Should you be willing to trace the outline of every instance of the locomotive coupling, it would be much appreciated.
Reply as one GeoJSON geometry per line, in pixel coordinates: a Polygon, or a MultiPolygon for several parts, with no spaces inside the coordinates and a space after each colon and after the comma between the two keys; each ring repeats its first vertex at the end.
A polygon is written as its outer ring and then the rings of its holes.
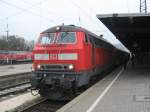
{"type": "MultiPolygon", "coordinates": [[[[60,74],[62,73],[55,75],[57,74],[51,73],[46,73],[48,74],[44,73],[37,73],[33,72],[31,79],[31,83],[32,87],[37,88],[40,86],[38,85],[45,84],[43,85],[48,85],[52,88],[58,86],[60,86],[64,88],[64,89],[68,89],[72,87],[72,82],[76,80],[75,76],[68,76],[68,74],[60,74]]],[[[72,69],[72,66],[71,67],[72,69]]]]}

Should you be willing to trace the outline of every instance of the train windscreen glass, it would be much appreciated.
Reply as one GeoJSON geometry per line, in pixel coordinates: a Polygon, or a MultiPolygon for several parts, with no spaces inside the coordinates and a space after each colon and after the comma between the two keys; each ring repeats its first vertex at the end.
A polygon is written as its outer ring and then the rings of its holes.
{"type": "Polygon", "coordinates": [[[56,43],[61,44],[75,43],[76,41],[76,39],[75,32],[61,32],[58,38],[56,43]]]}
{"type": "Polygon", "coordinates": [[[45,34],[41,35],[41,37],[39,43],[43,45],[47,44],[51,44],[54,43],[55,38],[55,34],[53,33],[48,33],[50,34],[45,34]]]}

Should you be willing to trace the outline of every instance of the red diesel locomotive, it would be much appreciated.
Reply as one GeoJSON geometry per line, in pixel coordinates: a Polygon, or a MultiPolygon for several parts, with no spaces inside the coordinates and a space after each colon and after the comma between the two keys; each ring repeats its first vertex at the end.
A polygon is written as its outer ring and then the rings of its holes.
{"type": "Polygon", "coordinates": [[[71,89],[74,91],[79,87],[83,86],[88,84],[92,76],[99,74],[103,71],[114,66],[122,63],[124,59],[124,54],[128,54],[117,49],[111,44],[101,37],[97,36],[83,28],[72,25],[66,25],[64,26],[57,26],[49,29],[41,33],[39,38],[34,48],[33,53],[34,56],[33,61],[33,65],[32,69],[33,73],[31,80],[31,83],[34,89],[38,89],[41,96],[43,96],[50,99],[60,99],[63,95],[63,94],[66,90],[71,89]]]}

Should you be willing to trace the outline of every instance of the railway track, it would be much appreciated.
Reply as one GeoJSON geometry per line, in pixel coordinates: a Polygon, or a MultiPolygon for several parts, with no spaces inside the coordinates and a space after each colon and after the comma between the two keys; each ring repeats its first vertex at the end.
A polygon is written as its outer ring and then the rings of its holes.
{"type": "Polygon", "coordinates": [[[31,88],[31,87],[30,83],[26,83],[24,84],[20,84],[9,88],[1,89],[0,92],[0,100],[3,100],[4,97],[6,100],[6,97],[17,95],[17,94],[25,92],[29,89],[31,88]]]}
{"type": "Polygon", "coordinates": [[[4,66],[13,65],[18,65],[27,64],[31,64],[33,62],[20,62],[22,61],[13,63],[8,63],[4,62],[6,63],[0,61],[0,66],[4,66]]]}
{"type": "Polygon", "coordinates": [[[40,102],[38,102],[25,109],[24,109],[19,112],[55,112],[67,103],[69,101],[57,101],[45,100],[45,99],[40,102]]]}
{"type": "Polygon", "coordinates": [[[23,84],[28,83],[30,82],[31,72],[24,72],[26,73],[21,73],[9,75],[0,76],[0,90],[1,90],[13,87],[19,85],[23,84]]]}
{"type": "Polygon", "coordinates": [[[31,88],[30,81],[31,72],[25,72],[27,73],[22,73],[18,74],[8,75],[0,76],[0,101],[4,99],[6,99],[10,97],[11,96],[17,95],[17,94],[25,92],[30,88],[31,88]]]}

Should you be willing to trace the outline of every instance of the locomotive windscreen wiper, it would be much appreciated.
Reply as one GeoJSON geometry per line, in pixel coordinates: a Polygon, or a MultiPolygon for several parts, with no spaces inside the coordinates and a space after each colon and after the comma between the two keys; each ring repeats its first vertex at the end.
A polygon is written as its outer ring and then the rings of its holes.
{"type": "Polygon", "coordinates": [[[65,34],[61,36],[61,38],[65,38],[69,33],[68,32],[64,32],[65,34]]]}
{"type": "Polygon", "coordinates": [[[72,44],[76,42],[76,37],[75,32],[61,32],[59,37],[58,38],[57,43],[60,44],[69,44],[67,43],[72,44]]]}
{"type": "Polygon", "coordinates": [[[40,39],[39,42],[39,43],[43,45],[48,44],[53,44],[54,43],[55,35],[54,33],[49,33],[47,34],[42,34],[40,39]]]}
{"type": "Polygon", "coordinates": [[[57,41],[58,44],[60,44],[64,43],[66,38],[65,37],[70,33],[66,32],[62,32],[61,31],[60,36],[57,41]]]}

